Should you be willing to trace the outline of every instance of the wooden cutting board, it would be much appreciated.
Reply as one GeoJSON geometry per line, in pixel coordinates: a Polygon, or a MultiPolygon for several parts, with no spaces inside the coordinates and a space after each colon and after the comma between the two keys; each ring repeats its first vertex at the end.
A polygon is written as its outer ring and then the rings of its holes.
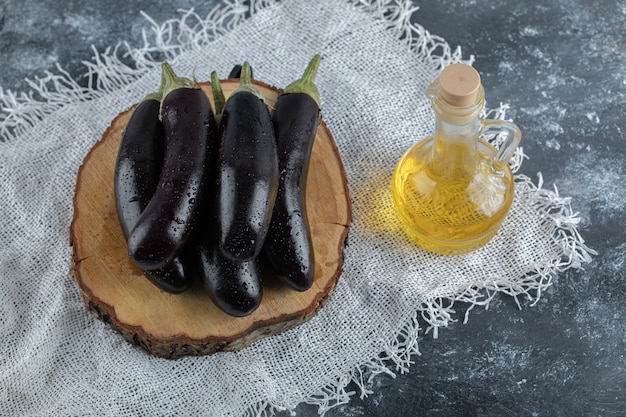
{"type": "MultiPolygon", "coordinates": [[[[351,220],[351,205],[345,172],[340,155],[331,133],[323,121],[320,125],[314,143],[307,181],[307,205],[316,261],[313,287],[304,292],[298,292],[275,280],[264,278],[264,294],[260,307],[249,316],[239,318],[227,315],[214,305],[198,282],[191,289],[181,294],[170,294],[153,285],[132,262],[128,256],[127,247],[117,216],[114,192],[114,171],[118,148],[123,132],[135,106],[116,117],[99,142],[90,150],[79,170],[73,204],[74,215],[70,230],[73,264],[72,272],[87,308],[120,333],[126,340],[143,348],[152,355],[172,359],[190,355],[205,355],[220,351],[237,351],[259,339],[277,334],[307,321],[323,306],[335,287],[343,268],[343,252],[351,220]]],[[[280,90],[261,82],[253,82],[272,107],[280,90]]],[[[222,80],[222,88],[227,98],[238,86],[238,79],[222,80]]],[[[210,83],[202,83],[202,87],[212,101],[210,83]]]]}

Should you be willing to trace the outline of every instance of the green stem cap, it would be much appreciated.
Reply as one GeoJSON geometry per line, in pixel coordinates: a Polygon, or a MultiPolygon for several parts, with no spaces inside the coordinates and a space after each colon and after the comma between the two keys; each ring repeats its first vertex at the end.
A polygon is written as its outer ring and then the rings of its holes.
{"type": "Polygon", "coordinates": [[[188,78],[178,77],[173,70],[170,64],[165,61],[162,65],[162,75],[164,82],[163,92],[162,97],[165,98],[168,94],[174,90],[181,88],[191,88],[194,86],[194,82],[188,78]]]}
{"type": "Polygon", "coordinates": [[[237,90],[234,91],[232,95],[236,94],[236,93],[244,91],[256,95],[259,99],[264,100],[262,94],[252,85],[251,78],[251,68],[249,62],[245,61],[243,64],[240,77],[240,84],[237,90]]]}
{"type": "Polygon", "coordinates": [[[225,103],[225,97],[222,90],[220,81],[215,70],[211,74],[211,83],[214,101],[215,109],[215,115],[216,121],[219,125],[221,118],[222,114],[225,103]]]}
{"type": "Polygon", "coordinates": [[[156,100],[160,102],[162,100],[165,87],[166,81],[163,71],[162,70],[161,77],[161,83],[157,92],[154,92],[149,94],[144,97],[144,101],[152,99],[156,100]]]}
{"type": "Polygon", "coordinates": [[[301,93],[309,95],[317,104],[321,108],[320,99],[320,95],[317,87],[315,84],[315,79],[320,62],[321,59],[320,54],[316,54],[311,60],[304,72],[303,76],[299,79],[290,84],[285,88],[284,93],[301,93]]]}

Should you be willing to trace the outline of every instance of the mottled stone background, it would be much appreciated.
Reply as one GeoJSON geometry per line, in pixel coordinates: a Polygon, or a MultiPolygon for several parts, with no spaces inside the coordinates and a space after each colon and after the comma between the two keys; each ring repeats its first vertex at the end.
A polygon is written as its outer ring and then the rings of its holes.
{"type": "MultiPolygon", "coordinates": [[[[589,246],[600,253],[584,270],[561,273],[535,307],[522,299],[522,311],[509,296],[497,296],[487,310],[474,309],[467,324],[454,323],[449,330],[442,330],[437,340],[426,334],[420,342],[421,354],[407,375],[379,376],[370,384],[373,394],[333,409],[327,416],[426,416],[431,417],[500,416],[626,416],[626,191],[626,2],[622,0],[541,0],[519,1],[506,0],[414,1],[420,8],[413,19],[432,33],[442,36],[452,47],[461,46],[465,57],[473,55],[487,92],[488,104],[509,103],[508,114],[524,131],[523,148],[529,159],[523,163],[522,172],[534,179],[540,171],[547,189],[557,185],[560,195],[572,197],[572,208],[581,215],[580,231],[589,246]]],[[[35,79],[59,65],[81,84],[86,84],[84,61],[90,60],[94,52],[127,40],[132,46],[141,46],[141,31],[149,21],[138,12],[142,10],[158,22],[177,15],[177,10],[193,8],[203,16],[219,1],[169,0],[143,1],[36,0],[0,1],[0,87],[17,92],[29,90],[24,78],[35,79]]],[[[298,409],[298,416],[317,416],[317,409],[303,404],[298,409]]],[[[458,317],[462,320],[466,307],[458,305],[458,317]]]]}

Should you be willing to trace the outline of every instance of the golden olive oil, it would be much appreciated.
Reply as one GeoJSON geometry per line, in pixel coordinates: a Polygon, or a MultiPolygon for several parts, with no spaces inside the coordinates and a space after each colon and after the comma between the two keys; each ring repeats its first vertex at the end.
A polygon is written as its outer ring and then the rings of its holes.
{"type": "MultiPolygon", "coordinates": [[[[428,138],[410,148],[400,160],[392,176],[392,193],[393,201],[407,233],[415,242],[428,251],[445,255],[456,255],[469,252],[486,244],[498,231],[511,206],[513,198],[513,178],[510,169],[496,169],[492,162],[496,151],[488,144],[480,141],[477,152],[478,160],[474,170],[468,173],[460,166],[450,167],[442,173],[431,167],[434,138],[428,138]]],[[[458,155],[448,155],[450,159],[463,160],[465,156],[462,148],[446,149],[458,155]]]]}
{"type": "Polygon", "coordinates": [[[443,69],[440,76],[427,90],[426,94],[431,100],[435,114],[434,134],[412,146],[399,160],[393,173],[391,186],[393,202],[408,235],[419,245],[429,251],[444,255],[459,255],[478,249],[492,239],[498,231],[512,204],[514,193],[514,179],[508,163],[522,136],[519,128],[511,122],[479,119],[479,115],[484,106],[484,94],[479,75],[472,67],[464,64],[454,64],[443,69]],[[498,151],[480,137],[488,134],[507,135],[498,151]]]}

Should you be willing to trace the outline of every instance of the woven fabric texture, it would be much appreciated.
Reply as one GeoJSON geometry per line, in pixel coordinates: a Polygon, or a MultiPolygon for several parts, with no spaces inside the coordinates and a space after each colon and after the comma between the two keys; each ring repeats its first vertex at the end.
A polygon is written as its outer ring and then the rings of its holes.
{"type": "MultiPolygon", "coordinates": [[[[431,133],[434,117],[424,91],[445,64],[461,61],[461,53],[410,21],[413,11],[408,1],[266,1],[227,4],[204,18],[189,11],[160,24],[147,19],[145,45],[138,48],[111,48],[86,64],[93,84],[82,89],[62,71],[31,82],[33,93],[21,94],[0,90],[0,200],[0,212],[5,224],[0,230],[0,278],[0,415],[23,416],[225,416],[264,415],[272,410],[290,410],[303,402],[318,404],[321,413],[351,397],[346,388],[352,380],[364,389],[364,379],[383,372],[408,372],[418,353],[418,339],[455,321],[454,302],[461,300],[485,306],[496,292],[538,299],[556,273],[589,262],[591,253],[577,232],[578,217],[569,209],[569,200],[518,174],[514,204],[498,236],[484,248],[462,257],[440,257],[419,250],[406,238],[393,212],[389,184],[394,164],[409,146],[431,133]],[[161,60],[169,60],[179,74],[194,74],[198,80],[209,80],[212,69],[225,77],[234,63],[251,62],[256,78],[283,87],[297,76],[316,52],[323,57],[317,79],[325,120],[334,135],[346,169],[353,206],[353,217],[343,273],[329,303],[310,321],[290,331],[260,341],[239,352],[170,361],[153,357],[124,341],[118,334],[87,311],[72,278],[68,230],[72,217],[72,200],[78,167],[115,116],[158,86],[161,60]],[[128,52],[134,62],[131,68],[122,63],[121,55],[128,52]]],[[[519,149],[511,164],[518,168],[523,155],[519,149]]],[[[504,117],[503,105],[489,117],[504,117]]]]}

